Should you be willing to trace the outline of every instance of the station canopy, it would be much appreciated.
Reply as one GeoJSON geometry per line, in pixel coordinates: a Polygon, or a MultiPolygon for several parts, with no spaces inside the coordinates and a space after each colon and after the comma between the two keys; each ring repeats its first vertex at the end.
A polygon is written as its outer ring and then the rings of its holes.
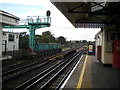
{"type": "MultiPolygon", "coordinates": [[[[67,2],[62,2],[66,0],[52,0],[51,0],[51,1],[63,14],[72,24],[75,28],[101,28],[101,27],[110,25],[111,27],[111,25],[120,26],[120,2],[68,2],[71,1],[77,1],[75,0],[67,0],[65,1],[67,2]]],[[[85,1],[87,0],[83,0],[85,1]]]]}

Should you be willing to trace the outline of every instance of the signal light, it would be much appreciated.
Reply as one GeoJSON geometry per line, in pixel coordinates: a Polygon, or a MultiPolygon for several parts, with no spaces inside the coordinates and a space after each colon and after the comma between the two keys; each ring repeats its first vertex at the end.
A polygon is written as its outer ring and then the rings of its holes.
{"type": "Polygon", "coordinates": [[[46,16],[50,16],[51,12],[49,10],[46,12],[46,16]]]}

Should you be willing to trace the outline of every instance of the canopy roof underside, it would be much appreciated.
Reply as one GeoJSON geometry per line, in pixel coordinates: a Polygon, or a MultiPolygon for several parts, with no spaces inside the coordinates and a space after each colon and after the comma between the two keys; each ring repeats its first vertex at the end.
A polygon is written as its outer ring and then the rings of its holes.
{"type": "Polygon", "coordinates": [[[113,25],[117,26],[119,25],[120,27],[120,2],[52,2],[64,15],[73,25],[76,28],[100,28],[107,25],[113,25]]]}

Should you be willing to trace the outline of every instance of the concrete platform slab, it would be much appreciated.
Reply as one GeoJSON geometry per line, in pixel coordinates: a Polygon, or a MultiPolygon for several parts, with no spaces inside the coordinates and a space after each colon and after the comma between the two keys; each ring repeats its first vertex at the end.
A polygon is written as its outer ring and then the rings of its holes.
{"type": "Polygon", "coordinates": [[[68,80],[63,89],[69,88],[70,89],[78,89],[81,88],[81,90],[85,88],[94,88],[97,89],[95,88],[105,89],[103,88],[108,89],[120,89],[120,70],[118,69],[114,69],[111,67],[107,67],[103,66],[103,64],[96,59],[95,56],[89,55],[87,55],[87,60],[85,60],[86,56],[83,56],[81,60],[75,68],[75,69],[68,80]],[[83,66],[84,68],[84,73],[83,70],[83,66]],[[83,72],[83,77],[81,77],[82,75],[83,72]],[[78,84],[80,84],[79,81],[80,83],[81,81],[81,85],[78,84]],[[86,63],[83,62],[87,61],[86,62],[86,63]],[[79,88],[77,87],[79,86],[79,88]]]}
{"type": "Polygon", "coordinates": [[[75,67],[71,73],[70,78],[69,76],[67,82],[63,88],[64,89],[68,88],[71,89],[69,88],[75,89],[79,80],[80,73],[81,73],[84,61],[86,56],[84,54],[79,60],[75,67]]]}

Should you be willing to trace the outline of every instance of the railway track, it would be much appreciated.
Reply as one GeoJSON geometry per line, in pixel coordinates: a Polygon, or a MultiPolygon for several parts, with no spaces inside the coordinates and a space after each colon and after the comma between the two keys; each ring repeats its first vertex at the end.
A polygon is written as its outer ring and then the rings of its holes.
{"type": "Polygon", "coordinates": [[[56,55],[60,55],[58,54],[50,56],[49,56],[45,58],[41,59],[37,60],[39,59],[35,60],[37,59],[33,60],[24,62],[16,64],[15,64],[8,66],[2,68],[2,72],[5,73],[17,68],[18,68],[28,65],[39,62],[41,62],[41,60],[47,60],[56,56],[56,55]]]}
{"type": "Polygon", "coordinates": [[[26,65],[22,67],[11,70],[4,73],[3,74],[3,82],[8,80],[12,78],[14,78],[20,75],[30,71],[34,69],[36,69],[42,66],[47,64],[49,62],[47,61],[42,61],[38,63],[37,62],[32,64],[26,65]]]}
{"type": "Polygon", "coordinates": [[[20,85],[13,90],[29,90],[27,89],[35,90],[49,88],[60,88],[60,87],[66,78],[67,76],[70,72],[74,66],[77,62],[79,60],[75,59],[80,56],[84,51],[82,51],[80,52],[70,56],[69,58],[65,59],[49,68],[40,73],[34,77],[28,80],[20,85]]]}
{"type": "MultiPolygon", "coordinates": [[[[14,76],[14,77],[20,74],[21,73],[25,73],[23,72],[28,70],[29,72],[30,68],[28,67],[35,68],[36,68],[43,65],[47,64],[49,61],[47,60],[51,60],[53,58],[58,58],[54,56],[50,56],[52,57],[45,58],[44,60],[35,62],[27,62],[14,65],[8,68],[10,68],[10,69],[6,71],[5,71],[2,73],[3,77],[3,81],[11,78],[14,76]]],[[[58,56],[60,56],[59,54],[58,56]]]]}
{"type": "Polygon", "coordinates": [[[3,83],[3,88],[6,88],[6,84],[8,89],[9,88],[13,88],[29,79],[36,75],[37,74],[42,71],[46,69],[60,61],[61,60],[52,60],[50,59],[52,58],[54,59],[58,57],[52,57],[50,58],[49,57],[50,60],[44,60],[38,63],[39,62],[37,62],[33,64],[27,65],[14,70],[10,71],[6,73],[6,76],[4,76],[2,81],[3,83]],[[30,76],[26,77],[28,76],[26,75],[31,75],[31,77],[30,76]],[[14,83],[16,82],[19,84],[14,83]],[[13,83],[13,87],[12,85],[13,83]]]}
{"type": "Polygon", "coordinates": [[[15,64],[8,66],[3,66],[2,71],[3,73],[10,70],[23,66],[24,66],[33,62],[33,60],[29,61],[28,61],[15,64]]]}

